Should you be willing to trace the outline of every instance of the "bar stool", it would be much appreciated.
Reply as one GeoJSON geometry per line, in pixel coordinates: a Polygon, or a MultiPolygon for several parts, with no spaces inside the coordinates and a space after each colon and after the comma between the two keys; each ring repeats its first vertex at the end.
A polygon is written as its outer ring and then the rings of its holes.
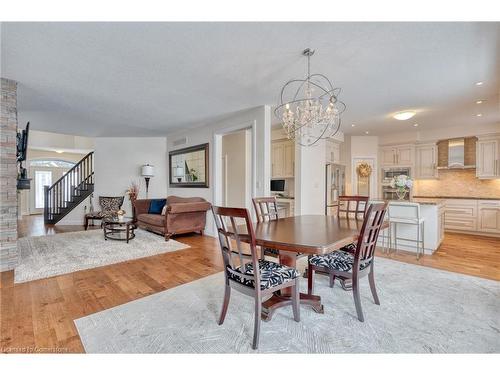
{"type": "MultiPolygon", "coordinates": [[[[389,225],[394,227],[394,231],[389,231],[394,233],[394,248],[397,253],[398,248],[397,245],[397,240],[402,240],[416,243],[417,255],[417,261],[420,257],[420,253],[424,254],[424,218],[421,217],[420,207],[420,203],[402,202],[391,202],[388,211],[388,217],[389,225]],[[398,224],[413,225],[416,227],[416,239],[402,237],[398,237],[398,224]]],[[[391,235],[390,235],[389,241],[393,240],[391,235]]]]}

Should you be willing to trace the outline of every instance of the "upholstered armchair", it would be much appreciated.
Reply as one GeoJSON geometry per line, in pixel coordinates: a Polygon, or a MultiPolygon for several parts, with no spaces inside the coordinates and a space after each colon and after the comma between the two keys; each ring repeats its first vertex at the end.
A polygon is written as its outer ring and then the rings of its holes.
{"type": "Polygon", "coordinates": [[[165,201],[165,206],[161,214],[150,212],[150,208],[152,199],[139,199],[134,201],[134,219],[138,227],[147,230],[164,235],[166,242],[173,235],[194,232],[200,232],[202,235],[206,224],[206,212],[211,208],[211,204],[204,199],[195,197],[191,198],[185,198],[173,196],[169,196],[165,201]]]}
{"type": "Polygon", "coordinates": [[[101,210],[99,211],[90,212],[85,215],[85,230],[88,230],[89,221],[97,220],[101,220],[107,216],[112,216],[116,214],[121,208],[123,204],[124,200],[124,196],[108,197],[103,196],[99,196],[99,203],[101,210]]]}

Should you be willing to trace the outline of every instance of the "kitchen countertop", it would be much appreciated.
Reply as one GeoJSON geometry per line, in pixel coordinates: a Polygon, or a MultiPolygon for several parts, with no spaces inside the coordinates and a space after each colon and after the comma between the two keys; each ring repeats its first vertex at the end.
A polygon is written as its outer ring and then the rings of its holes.
{"type": "Polygon", "coordinates": [[[460,199],[479,200],[500,200],[500,197],[495,197],[487,198],[483,197],[463,196],[414,196],[414,198],[421,199],[460,199]]]}
{"type": "Polygon", "coordinates": [[[393,202],[408,203],[418,203],[424,205],[440,205],[444,204],[444,199],[436,198],[424,197],[426,198],[420,197],[413,197],[412,199],[408,200],[403,200],[393,199],[385,200],[381,198],[375,199],[371,199],[371,201],[388,201],[389,203],[393,202]]]}

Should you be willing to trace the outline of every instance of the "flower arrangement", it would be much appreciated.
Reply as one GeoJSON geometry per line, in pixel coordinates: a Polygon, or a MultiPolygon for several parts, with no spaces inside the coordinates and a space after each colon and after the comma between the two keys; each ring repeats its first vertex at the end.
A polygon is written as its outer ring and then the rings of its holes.
{"type": "Polygon", "coordinates": [[[405,175],[398,175],[400,176],[396,176],[391,180],[390,187],[395,188],[399,199],[402,200],[404,199],[406,195],[409,190],[413,185],[413,183],[412,179],[405,175]]]}
{"type": "Polygon", "coordinates": [[[118,217],[119,222],[120,221],[123,221],[125,213],[127,212],[122,209],[121,209],[116,212],[116,213],[118,217]]]}
{"type": "Polygon", "coordinates": [[[131,201],[135,201],[137,199],[139,192],[139,186],[137,182],[133,181],[130,186],[126,191],[125,194],[129,196],[129,198],[131,201]]]}

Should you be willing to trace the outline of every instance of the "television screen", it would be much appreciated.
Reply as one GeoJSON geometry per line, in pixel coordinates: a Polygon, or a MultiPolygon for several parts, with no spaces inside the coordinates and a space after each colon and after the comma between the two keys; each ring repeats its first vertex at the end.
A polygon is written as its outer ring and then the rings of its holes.
{"type": "Polygon", "coordinates": [[[285,190],[285,180],[271,180],[271,185],[270,189],[271,191],[280,192],[284,192],[285,190]]]}

